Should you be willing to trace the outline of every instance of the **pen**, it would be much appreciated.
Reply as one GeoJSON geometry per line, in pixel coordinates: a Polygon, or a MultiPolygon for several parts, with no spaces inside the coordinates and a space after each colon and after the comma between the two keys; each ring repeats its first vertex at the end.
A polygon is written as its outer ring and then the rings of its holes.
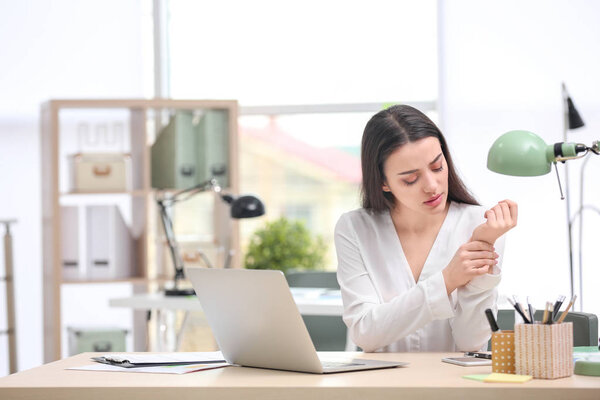
{"type": "Polygon", "coordinates": [[[465,356],[471,356],[477,358],[490,359],[492,358],[491,354],[487,353],[475,352],[465,352],[465,356]]]}
{"type": "Polygon", "coordinates": [[[533,308],[529,300],[529,297],[527,297],[527,301],[529,314],[531,323],[534,323],[534,313],[533,308]]]}
{"type": "Polygon", "coordinates": [[[531,323],[524,313],[521,309],[520,305],[509,298],[507,296],[507,299],[519,314],[522,318],[525,323],[531,323]]]}
{"type": "Polygon", "coordinates": [[[489,323],[492,332],[495,332],[499,330],[496,320],[493,313],[491,309],[489,309],[489,308],[485,310],[486,317],[489,323]]]}
{"type": "Polygon", "coordinates": [[[557,323],[562,323],[568,313],[570,309],[574,303],[577,297],[577,295],[574,295],[568,305],[564,312],[561,315],[557,323]]]}
{"type": "Polygon", "coordinates": [[[552,320],[555,321],[557,317],[558,313],[559,310],[563,303],[565,299],[565,296],[561,295],[560,295],[554,305],[554,309],[552,317],[552,320]]]}
{"type": "Polygon", "coordinates": [[[551,303],[547,301],[546,304],[544,311],[542,322],[542,324],[546,324],[548,319],[549,307],[551,303]]]}

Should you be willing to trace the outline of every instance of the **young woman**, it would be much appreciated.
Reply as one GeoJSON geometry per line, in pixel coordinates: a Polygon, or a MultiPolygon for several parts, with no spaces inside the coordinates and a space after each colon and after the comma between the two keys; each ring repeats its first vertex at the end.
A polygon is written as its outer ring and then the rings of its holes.
{"type": "Polygon", "coordinates": [[[335,241],[339,265],[337,273],[344,305],[344,319],[353,341],[365,351],[413,352],[418,351],[469,351],[485,349],[490,336],[490,328],[484,313],[485,308],[496,309],[497,286],[501,278],[499,256],[503,249],[503,234],[517,224],[517,204],[507,199],[487,211],[471,196],[455,171],[445,139],[435,124],[421,112],[409,106],[398,105],[379,112],[367,123],[362,140],[361,152],[362,174],[362,208],[344,214],[335,227],[335,241]]]}

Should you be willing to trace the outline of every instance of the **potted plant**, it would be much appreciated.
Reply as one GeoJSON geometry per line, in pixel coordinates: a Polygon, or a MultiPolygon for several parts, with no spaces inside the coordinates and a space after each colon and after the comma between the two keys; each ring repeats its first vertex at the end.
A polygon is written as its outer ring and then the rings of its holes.
{"type": "Polygon", "coordinates": [[[245,258],[245,267],[251,269],[279,269],[285,273],[289,270],[316,270],[324,268],[325,258],[327,247],[321,236],[312,236],[302,221],[297,220],[291,221],[283,216],[275,221],[267,222],[265,226],[255,231],[251,238],[245,258]]]}

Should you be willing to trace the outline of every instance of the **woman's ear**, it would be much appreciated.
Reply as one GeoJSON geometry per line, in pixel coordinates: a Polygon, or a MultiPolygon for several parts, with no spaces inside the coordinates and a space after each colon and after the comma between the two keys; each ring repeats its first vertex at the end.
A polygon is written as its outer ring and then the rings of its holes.
{"type": "Polygon", "coordinates": [[[388,185],[384,182],[382,186],[382,190],[385,192],[391,192],[391,189],[387,186],[388,185]]]}

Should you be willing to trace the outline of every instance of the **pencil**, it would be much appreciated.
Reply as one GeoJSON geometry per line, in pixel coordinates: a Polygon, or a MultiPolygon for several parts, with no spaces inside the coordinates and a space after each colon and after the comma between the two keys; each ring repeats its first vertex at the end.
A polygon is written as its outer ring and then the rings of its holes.
{"type": "Polygon", "coordinates": [[[561,315],[557,323],[562,323],[568,313],[570,309],[574,303],[577,297],[577,295],[574,295],[568,305],[564,312],[561,315]]]}
{"type": "Polygon", "coordinates": [[[547,301],[546,304],[544,311],[542,322],[542,324],[546,324],[547,322],[549,310],[549,305],[551,303],[547,301]]]}

